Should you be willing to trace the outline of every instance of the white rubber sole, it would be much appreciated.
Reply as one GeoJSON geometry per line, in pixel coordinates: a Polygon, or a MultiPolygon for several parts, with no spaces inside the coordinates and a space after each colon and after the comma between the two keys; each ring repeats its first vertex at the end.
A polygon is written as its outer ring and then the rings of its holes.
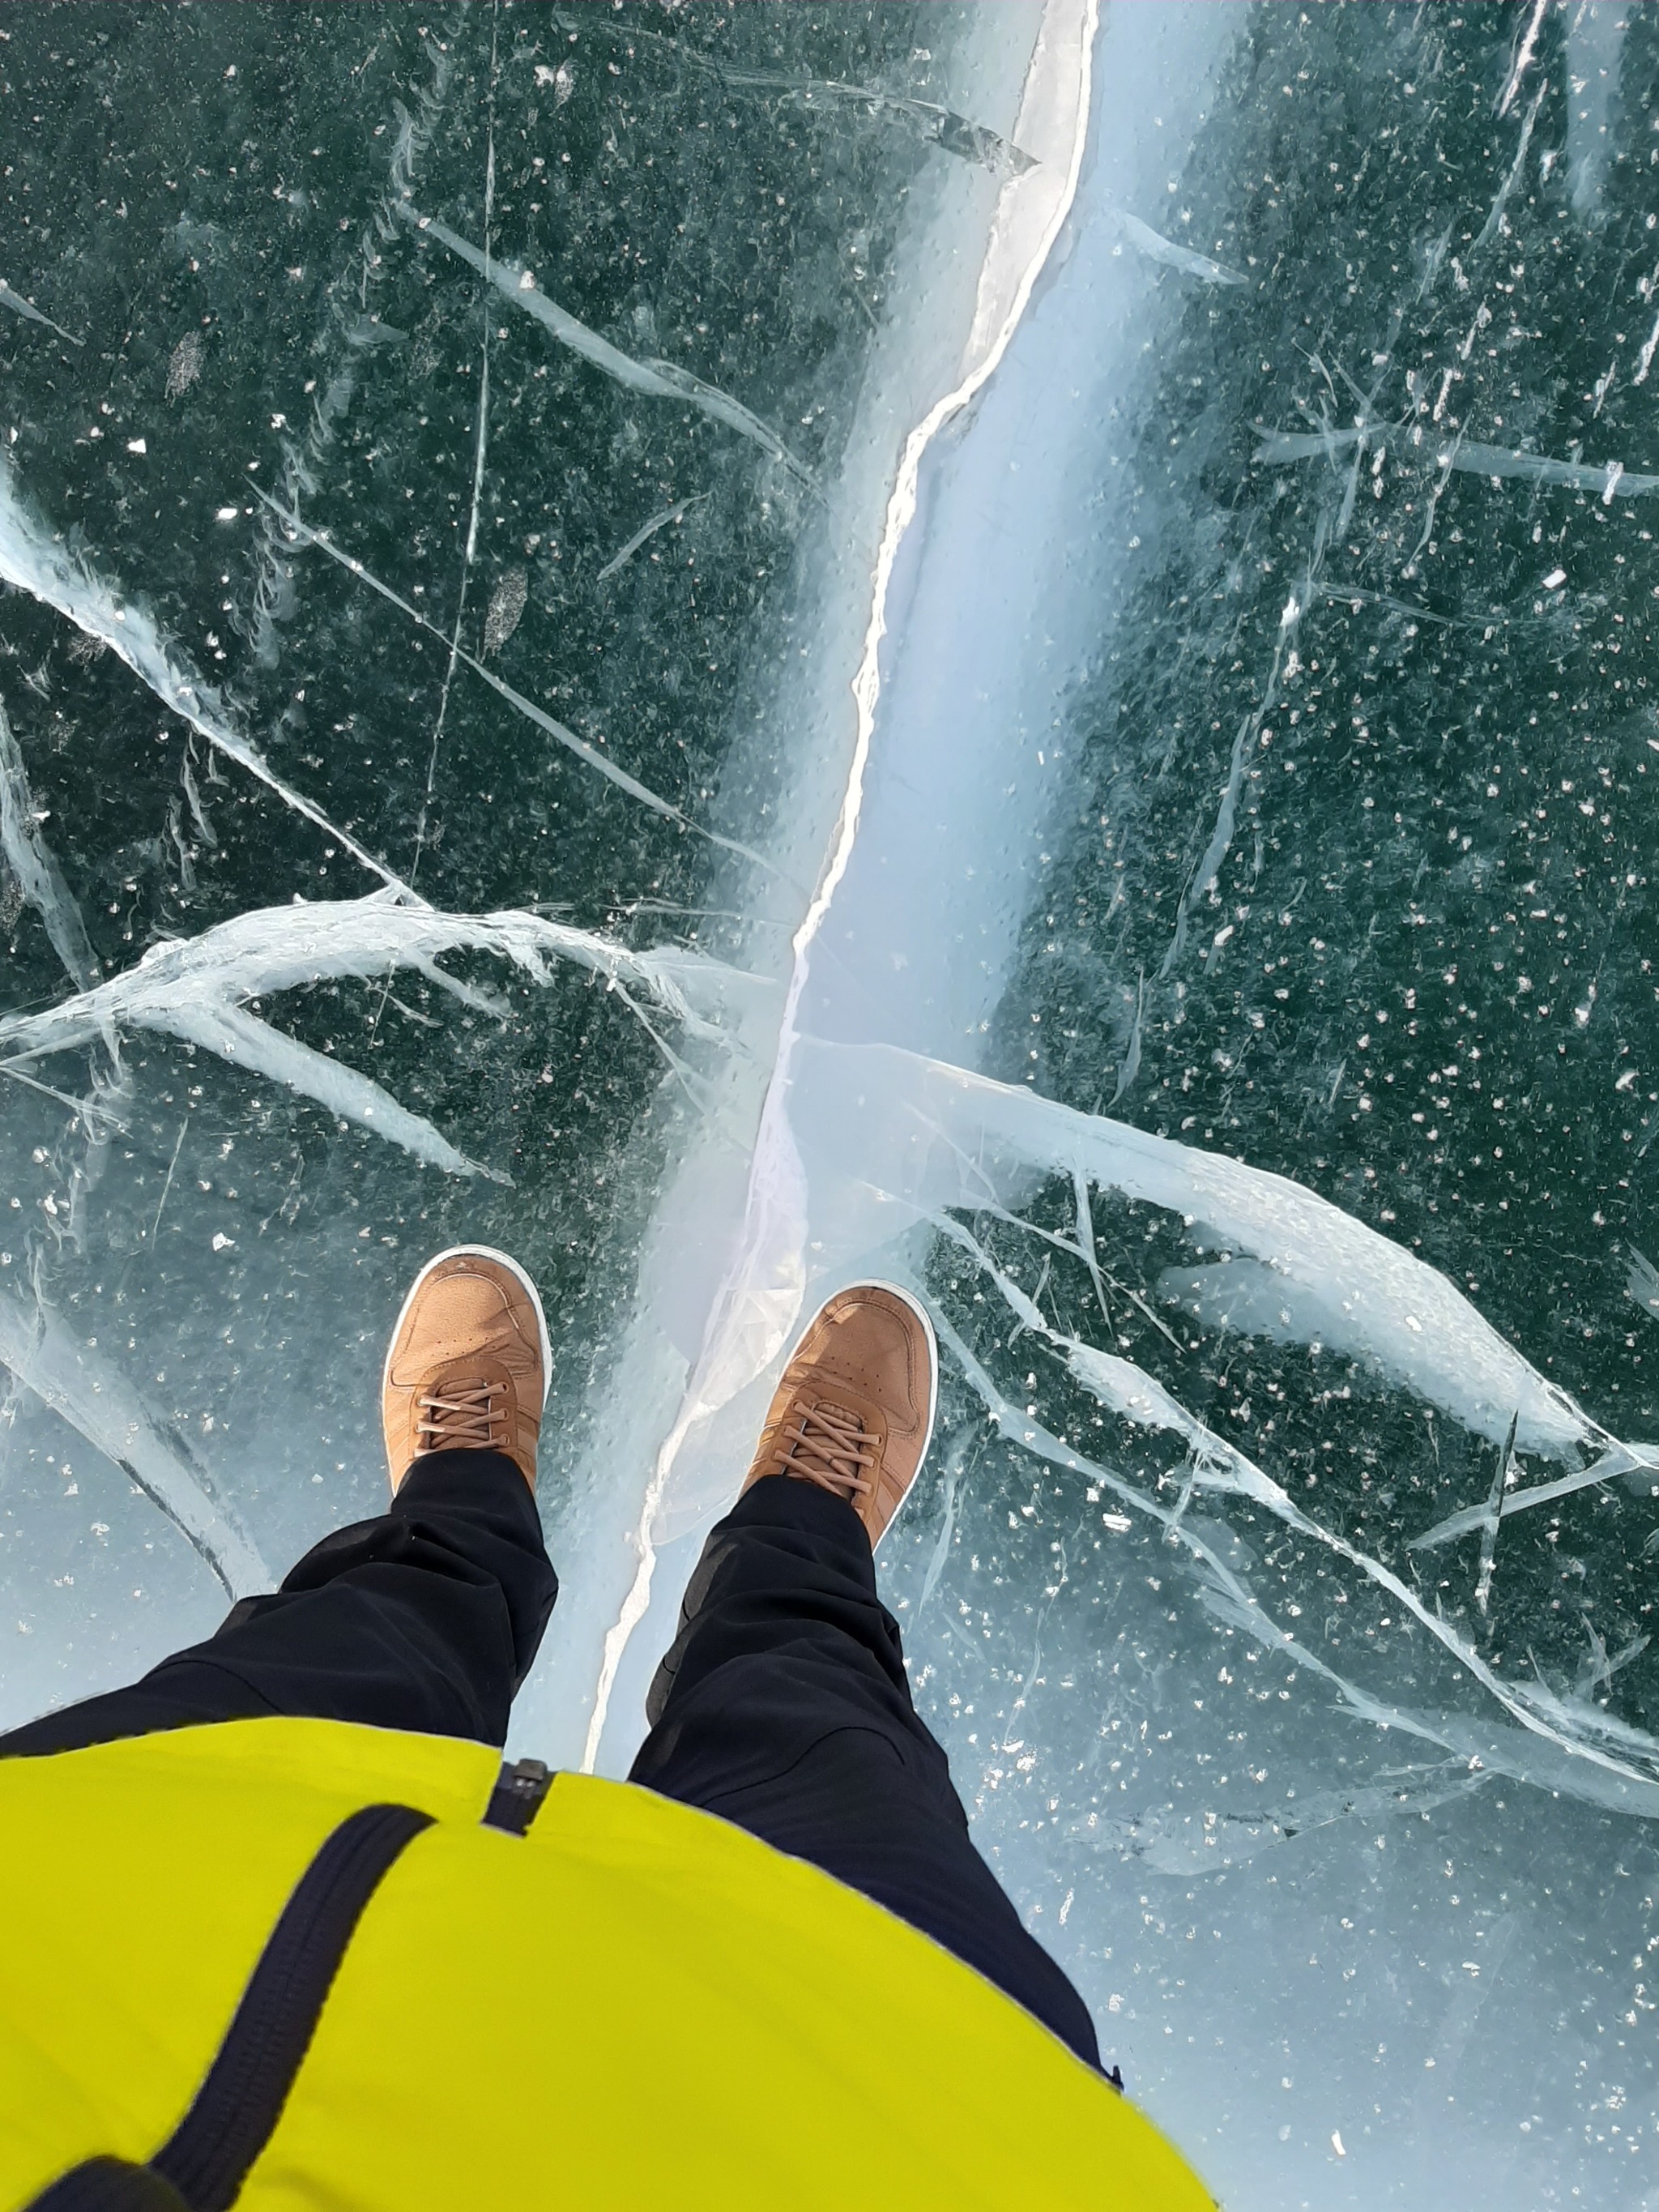
{"type": "Polygon", "coordinates": [[[511,1273],[528,1296],[536,1313],[544,1381],[542,1406],[544,1410],[550,1378],[551,1359],[550,1341],[544,1308],[535,1284],[523,1267],[510,1255],[494,1248],[476,1244],[465,1244],[446,1249],[429,1259],[417,1274],[401,1307],[391,1334],[382,1372],[382,1394],[388,1385],[392,1358],[404,1322],[425,1281],[440,1265],[458,1257],[482,1257],[499,1265],[511,1273]]]}
{"type": "Polygon", "coordinates": [[[819,1314],[834,1297],[860,1288],[878,1289],[906,1304],[923,1326],[930,1356],[929,1395],[927,1424],[916,1472],[893,1515],[872,1547],[876,1550],[896,1522],[916,1486],[929,1449],[936,1419],[939,1381],[939,1359],[937,1339],[930,1315],[917,1297],[908,1290],[887,1279],[866,1278],[857,1283],[846,1284],[826,1298],[800,1334],[803,1339],[815,1324],[819,1314]]]}

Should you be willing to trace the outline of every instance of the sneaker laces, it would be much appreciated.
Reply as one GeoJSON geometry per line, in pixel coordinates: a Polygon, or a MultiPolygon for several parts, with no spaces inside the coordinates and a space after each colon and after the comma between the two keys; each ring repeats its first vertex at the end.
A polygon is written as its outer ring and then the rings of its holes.
{"type": "Polygon", "coordinates": [[[506,1401],[506,1383],[455,1382],[421,1393],[417,1401],[419,1449],[424,1453],[449,1449],[501,1449],[506,1442],[505,1402],[497,1408],[496,1400],[506,1401]]]}
{"type": "Polygon", "coordinates": [[[863,1471],[875,1468],[878,1455],[873,1441],[867,1437],[862,1419],[854,1411],[822,1401],[800,1411],[794,1424],[778,1443],[782,1471],[805,1480],[851,1503],[854,1496],[868,1496],[874,1489],[873,1480],[863,1471]]]}

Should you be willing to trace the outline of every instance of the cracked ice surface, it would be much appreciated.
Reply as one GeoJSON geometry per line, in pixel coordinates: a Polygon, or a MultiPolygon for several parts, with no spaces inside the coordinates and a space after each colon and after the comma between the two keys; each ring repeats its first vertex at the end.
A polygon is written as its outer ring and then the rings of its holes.
{"type": "Polygon", "coordinates": [[[5,1717],[121,1679],[380,1496],[373,1381],[409,1269],[462,1236],[512,1246],[547,1291],[556,1357],[542,1496],[565,1590],[515,1728],[523,1749],[623,1771],[699,1534],[732,1493],[789,1331],[834,1281],[878,1269],[930,1296],[945,1358],[937,1451],[880,1569],[982,1847],[1098,2013],[1105,2045],[1231,2206],[1649,2203],[1659,1921],[1659,1346],[1651,1194],[1659,1082],[1650,917],[1656,262],[1647,199],[1659,21],[1605,4],[1120,9],[380,9],[9,12],[1,94],[19,115],[0,286],[0,915],[6,934],[0,1212],[0,1644],[5,1717]]]}

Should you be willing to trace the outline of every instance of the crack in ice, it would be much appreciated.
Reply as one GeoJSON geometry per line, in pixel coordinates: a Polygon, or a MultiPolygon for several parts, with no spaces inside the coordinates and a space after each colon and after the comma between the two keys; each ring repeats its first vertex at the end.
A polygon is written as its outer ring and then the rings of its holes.
{"type": "Polygon", "coordinates": [[[659,360],[641,362],[621,351],[540,291],[532,271],[514,261],[493,259],[435,218],[423,216],[408,203],[401,203],[400,212],[419,235],[433,237],[479,272],[514,304],[541,323],[557,340],[627,389],[644,397],[678,400],[733,428],[783,465],[802,483],[811,483],[812,472],[762,419],[733,398],[674,363],[659,360]]]}
{"type": "Polygon", "coordinates": [[[1500,118],[1506,114],[1516,94],[1522,77],[1532,58],[1538,33],[1548,0],[1535,0],[1533,12],[1518,46],[1510,73],[1497,105],[1496,113],[1500,118]]]}
{"type": "MultiPolygon", "coordinates": [[[[712,843],[747,860],[775,877],[781,872],[747,846],[700,824],[629,774],[505,681],[480,659],[455,643],[452,647],[459,659],[516,709],[595,771],[652,811],[712,843]]],[[[283,510],[283,520],[297,538],[326,555],[447,647],[453,642],[412,605],[368,570],[362,562],[337,548],[328,533],[311,528],[295,514],[283,510]]]]}
{"type": "MultiPolygon", "coordinates": [[[[1603,1749],[1564,1723],[1565,1703],[1545,1692],[1532,1692],[1504,1682],[1477,1651],[1385,1565],[1303,1511],[1277,1481],[1179,1403],[1164,1387],[1133,1363],[1048,1326],[1032,1301],[1012,1283],[964,1228],[947,1217],[934,1217],[934,1224],[970,1254],[1025,1326],[1062,1351],[1070,1373],[1098,1401],[1132,1424],[1176,1434],[1189,1449],[1194,1489],[1238,1497],[1268,1510],[1282,1523],[1345,1560],[1407,1610],[1519,1725],[1572,1755],[1589,1761],[1627,1780],[1651,1787],[1659,1778],[1659,1743],[1641,1731],[1620,1728],[1620,1736],[1645,1762],[1638,1767],[1603,1749]]],[[[957,1335],[935,1316],[941,1341],[950,1341],[969,1379],[1012,1441],[1030,1446],[1035,1418],[1010,1406],[957,1335]]],[[[1215,1554],[1134,1486],[1112,1477],[1098,1464],[1073,1453],[1071,1461],[1156,1518],[1213,1562],[1215,1554]]],[[[1265,1619],[1260,1601],[1229,1571],[1229,1592],[1265,1619]]],[[[1351,1701],[1363,1696],[1323,1662],[1313,1662],[1351,1701]]],[[[1598,1732],[1608,1733],[1607,1716],[1596,1720],[1598,1732]]]]}
{"type": "Polygon", "coordinates": [[[216,688],[205,683],[164,641],[153,617],[138,605],[124,601],[113,587],[69,552],[21,503],[10,454],[0,454],[0,579],[55,610],[83,633],[109,647],[167,707],[214,748],[241,766],[292,809],[306,817],[389,886],[404,888],[393,872],[273,770],[257,747],[234,725],[233,712],[216,688]]]}
{"type": "Polygon", "coordinates": [[[25,897],[40,917],[53,950],[71,981],[82,991],[95,987],[100,974],[82,916],[55,859],[42,836],[21,752],[3,707],[0,702],[0,848],[25,897]]]}
{"type": "Polygon", "coordinates": [[[1471,256],[1480,252],[1497,233],[1504,209],[1520,180],[1539,113],[1548,88],[1547,82],[1540,84],[1523,118],[1519,143],[1510,167],[1494,199],[1486,221],[1469,250],[1471,256]]]}
{"type": "MultiPolygon", "coordinates": [[[[453,682],[459,662],[468,587],[475,559],[489,434],[491,319],[487,299],[483,302],[483,331],[474,464],[470,507],[454,622],[433,732],[426,781],[416,825],[416,845],[409,874],[411,885],[416,882],[424,847],[441,742],[453,682]]],[[[492,13],[488,128],[483,210],[483,275],[489,280],[495,176],[495,137],[498,10],[492,13]]]]}
{"type": "MultiPolygon", "coordinates": [[[[653,1527],[679,1451],[696,1420],[716,1402],[731,1337],[754,1333],[757,1302],[767,1346],[760,1367],[777,1353],[787,1325],[776,1302],[755,1298],[751,1279],[762,1267],[781,1209],[800,1181],[800,1163],[789,1124],[788,1094],[798,1077],[799,1013],[813,948],[850,861],[858,831],[881,684],[881,648],[888,629],[890,593],[899,549],[918,510],[921,462],[939,432],[967,408],[997,369],[1018,328],[1075,199],[1091,115],[1093,49],[1099,18],[1097,0],[1084,0],[1075,63],[1075,117],[1066,179],[1049,206],[998,322],[957,385],[935,402],[907,435],[889,498],[872,575],[870,610],[859,663],[850,685],[857,717],[852,757],[821,878],[792,941],[792,964],[774,1062],[754,1146],[738,1252],[720,1282],[678,1411],[658,1452],[632,1538],[639,1562],[634,1582],[606,1637],[582,1759],[585,1772],[595,1765],[621,1656],[647,1607],[656,1559],[653,1527]]],[[[805,1280],[796,1273],[788,1291],[793,1317],[805,1280]]],[[[1022,186],[1018,179],[1005,186],[1002,204],[1022,186]]]]}
{"type": "Polygon", "coordinates": [[[219,1497],[177,1434],[148,1407],[132,1382],[79,1339],[66,1320],[41,1300],[32,1309],[7,1295],[0,1297],[0,1364],[123,1472],[182,1533],[233,1600],[272,1586],[274,1579],[234,1508],[219,1497]]]}
{"type": "MultiPolygon", "coordinates": [[[[367,312],[369,286],[378,283],[385,260],[380,248],[398,233],[394,216],[398,199],[412,190],[416,161],[427,149],[454,69],[445,40],[433,39],[424,45],[432,75],[428,84],[414,94],[416,115],[394,98],[391,106],[398,124],[386,188],[361,232],[345,268],[327,289],[327,317],[315,346],[322,353],[331,336],[337,338],[344,360],[313,398],[310,420],[301,441],[285,441],[281,487],[289,505],[317,490],[324,465],[359,388],[362,358],[384,344],[402,343],[402,335],[367,312]]],[[[278,657],[277,628],[292,616],[295,601],[287,546],[269,509],[262,514],[251,612],[243,625],[260,666],[274,666],[278,657]]]]}
{"type": "Polygon", "coordinates": [[[640,28],[635,22],[611,23],[597,13],[579,20],[562,9],[554,9],[550,18],[568,32],[599,31],[625,45],[630,59],[639,47],[652,48],[732,89],[774,92],[799,99],[810,106],[816,95],[866,108],[873,115],[890,116],[911,125],[925,140],[1005,179],[1015,178],[1038,166],[1035,158],[1000,134],[940,105],[843,81],[729,67],[684,42],[640,28]]]}
{"type": "Polygon", "coordinates": [[[678,523],[694,507],[708,500],[713,495],[704,492],[684,499],[652,515],[626,542],[599,573],[595,580],[602,584],[619,571],[645,544],[661,529],[678,523]]]}
{"type": "Polygon", "coordinates": [[[46,315],[6,283],[0,279],[0,304],[21,317],[48,328],[76,347],[82,348],[84,342],[46,315]]]}
{"type": "MultiPolygon", "coordinates": [[[[1435,465],[1489,477],[1512,478],[1596,493],[1607,505],[1615,498],[1644,497],[1659,489],[1659,474],[1633,473],[1617,459],[1599,465],[1573,463],[1460,439],[1448,447],[1432,441],[1435,465]]],[[[1425,443],[1421,426],[1373,423],[1359,427],[1310,433],[1266,432],[1252,457],[1257,462],[1277,465],[1334,455],[1363,443],[1375,449],[1420,451],[1425,443]]]]}

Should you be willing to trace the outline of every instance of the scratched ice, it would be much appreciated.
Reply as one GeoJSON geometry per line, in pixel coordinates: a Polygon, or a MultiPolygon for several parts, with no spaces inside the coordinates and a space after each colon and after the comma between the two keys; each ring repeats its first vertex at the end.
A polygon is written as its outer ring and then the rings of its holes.
{"type": "Polygon", "coordinates": [[[1659,16],[1593,0],[1486,7],[659,9],[48,9],[7,10],[0,430],[0,1000],[3,1717],[120,1679],[376,1498],[378,1346],[411,1264],[459,1236],[512,1244],[547,1291],[556,1355],[543,1494],[565,1592],[516,1725],[525,1749],[624,1771],[681,1586],[804,1308],[839,1279],[878,1269],[930,1294],[945,1353],[939,1448],[882,1571],[982,1846],[1097,2009],[1106,2045],[1232,2207],[1652,2203],[1659,1955],[1659,987],[1653,938],[1659,234],[1650,228],[1659,16]]]}

